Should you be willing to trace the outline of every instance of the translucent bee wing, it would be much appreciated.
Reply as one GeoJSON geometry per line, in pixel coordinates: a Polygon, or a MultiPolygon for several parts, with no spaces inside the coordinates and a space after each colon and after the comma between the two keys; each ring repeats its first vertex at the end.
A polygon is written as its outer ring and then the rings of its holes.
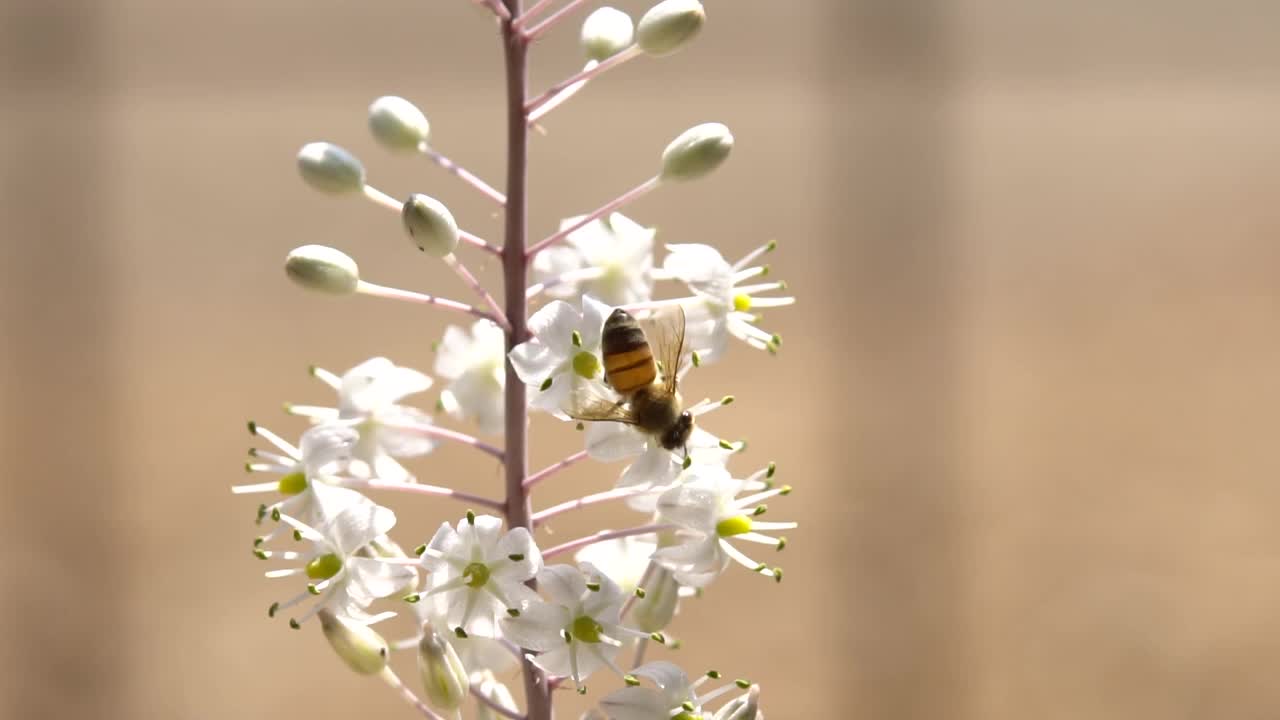
{"type": "Polygon", "coordinates": [[[575,420],[590,421],[618,422],[633,425],[637,423],[624,399],[608,396],[605,390],[593,382],[577,383],[572,393],[569,410],[565,413],[575,420]]]}
{"type": "Polygon", "coordinates": [[[679,305],[661,307],[639,322],[652,349],[655,359],[660,363],[665,390],[669,393],[675,393],[685,337],[686,319],[683,307],[679,305]]]}

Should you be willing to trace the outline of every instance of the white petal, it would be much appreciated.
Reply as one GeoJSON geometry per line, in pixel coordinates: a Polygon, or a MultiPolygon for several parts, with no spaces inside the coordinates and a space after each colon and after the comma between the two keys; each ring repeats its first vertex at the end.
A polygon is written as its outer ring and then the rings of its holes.
{"type": "Polygon", "coordinates": [[[638,459],[624,470],[617,483],[617,488],[632,487],[640,487],[645,485],[660,486],[670,485],[680,472],[681,463],[672,452],[666,450],[656,443],[650,443],[638,459]]]}
{"type": "Polygon", "coordinates": [[[355,429],[343,424],[322,424],[310,428],[303,433],[299,444],[303,461],[308,467],[308,474],[318,474],[329,464],[348,458],[359,435],[355,429]]]}
{"type": "Polygon", "coordinates": [[[582,295],[582,311],[581,330],[583,348],[589,351],[594,351],[599,347],[603,325],[605,321],[612,312],[614,308],[588,295],[582,295]]]}
{"type": "Polygon", "coordinates": [[[663,263],[664,270],[697,289],[724,288],[731,287],[733,271],[731,267],[713,247],[702,244],[667,245],[669,252],[663,263]]]}
{"type": "Polygon", "coordinates": [[[470,335],[463,329],[450,324],[446,329],[438,347],[434,370],[438,376],[449,379],[454,379],[460,376],[467,370],[469,363],[468,355],[473,341],[470,335]]]}
{"type": "Polygon", "coordinates": [[[670,720],[672,712],[679,705],[673,706],[668,704],[667,699],[660,691],[645,687],[625,687],[611,693],[600,702],[600,706],[611,720],[670,720]]]}
{"type": "Polygon", "coordinates": [[[377,421],[369,431],[376,435],[376,441],[385,452],[394,457],[417,457],[431,452],[437,445],[437,441],[425,434],[407,428],[432,425],[434,421],[430,415],[416,408],[397,405],[392,405],[378,412],[377,421]]]}
{"type": "Polygon", "coordinates": [[[707,534],[714,533],[720,508],[720,495],[713,489],[697,486],[679,485],[664,492],[659,498],[657,505],[658,512],[664,521],[673,523],[697,532],[707,534]]]}
{"type": "Polygon", "coordinates": [[[571,623],[572,618],[568,610],[561,606],[540,602],[533,602],[523,607],[518,617],[505,616],[498,621],[505,637],[520,647],[537,651],[547,651],[562,648],[567,644],[560,633],[571,623]]]}
{"type": "Polygon", "coordinates": [[[458,533],[464,547],[470,550],[475,547],[479,548],[478,554],[473,551],[471,559],[476,561],[487,562],[498,559],[497,548],[502,529],[502,520],[496,516],[488,515],[475,516],[474,525],[465,518],[457,523],[458,533]]]}
{"type": "Polygon", "coordinates": [[[631,674],[651,681],[669,693],[681,703],[689,694],[689,682],[687,674],[679,666],[667,661],[653,661],[632,670],[631,674]]]}
{"type": "Polygon", "coordinates": [[[531,339],[514,347],[508,356],[521,381],[536,388],[548,378],[555,374],[568,360],[568,356],[563,356],[547,345],[536,339],[531,339]]]}
{"type": "Polygon", "coordinates": [[[538,573],[537,577],[539,588],[547,594],[552,602],[573,609],[578,607],[583,596],[587,592],[586,581],[581,572],[575,567],[564,564],[560,564],[545,567],[538,573]]]}
{"type": "Polygon", "coordinates": [[[593,459],[608,462],[619,460],[638,455],[644,452],[648,440],[645,435],[622,423],[606,422],[587,423],[586,432],[586,449],[593,459]]]}
{"type": "Polygon", "coordinates": [[[581,603],[583,613],[602,623],[617,623],[621,607],[626,597],[619,585],[589,562],[580,563],[579,569],[586,578],[599,584],[599,589],[594,591],[588,591],[581,603]]]}
{"type": "Polygon", "coordinates": [[[432,584],[437,586],[440,582],[433,576],[438,572],[452,566],[444,558],[448,558],[457,563],[464,565],[470,561],[470,557],[463,557],[464,548],[462,539],[449,523],[443,523],[428,544],[428,549],[433,552],[425,553],[422,557],[422,564],[433,573],[432,584]]]}
{"type": "Polygon", "coordinates": [[[387,533],[395,525],[395,514],[388,508],[379,506],[371,500],[354,504],[346,508],[328,523],[321,531],[327,542],[343,555],[349,555],[379,536],[387,533]]]}
{"type": "Polygon", "coordinates": [[[565,676],[570,676],[572,672],[571,653],[575,651],[572,645],[565,642],[562,638],[558,638],[558,646],[551,648],[534,658],[533,663],[550,675],[565,676]]]}
{"type": "Polygon", "coordinates": [[[515,528],[502,537],[498,544],[495,556],[508,558],[513,555],[520,555],[524,556],[523,560],[510,562],[501,566],[495,574],[500,578],[518,581],[523,581],[533,577],[542,567],[542,557],[540,551],[526,528],[515,528]]]}
{"type": "Polygon", "coordinates": [[[414,582],[417,576],[412,567],[389,564],[372,558],[353,557],[348,559],[345,568],[352,576],[352,583],[357,584],[370,596],[374,598],[386,597],[404,589],[414,582]]]}

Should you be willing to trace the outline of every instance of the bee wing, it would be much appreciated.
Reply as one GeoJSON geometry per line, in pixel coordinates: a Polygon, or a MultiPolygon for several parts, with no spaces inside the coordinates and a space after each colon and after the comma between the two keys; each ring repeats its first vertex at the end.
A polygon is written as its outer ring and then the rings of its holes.
{"type": "Polygon", "coordinates": [[[684,344],[686,321],[684,309],[679,305],[658,308],[649,316],[639,322],[653,350],[654,356],[661,364],[664,387],[669,394],[675,392],[684,344]]]}
{"type": "Polygon", "coordinates": [[[567,413],[573,420],[619,422],[632,425],[636,424],[629,407],[623,399],[606,395],[605,391],[592,382],[587,382],[576,385],[571,398],[570,408],[567,413]]]}

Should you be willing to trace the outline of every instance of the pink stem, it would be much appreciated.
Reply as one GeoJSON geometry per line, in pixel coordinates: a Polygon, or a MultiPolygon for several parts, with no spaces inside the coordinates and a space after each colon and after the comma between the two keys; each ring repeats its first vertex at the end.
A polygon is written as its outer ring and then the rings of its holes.
{"type": "Polygon", "coordinates": [[[374,490],[382,490],[443,497],[448,497],[465,503],[469,503],[500,511],[504,507],[501,501],[447,488],[418,483],[406,482],[392,482],[373,480],[360,480],[343,482],[344,487],[363,488],[374,490]]]}
{"type": "Polygon", "coordinates": [[[498,323],[498,318],[479,308],[461,302],[422,293],[377,285],[361,280],[357,287],[357,292],[369,296],[421,304],[425,304],[466,313],[498,323]]]}
{"type": "Polygon", "coordinates": [[[543,115],[535,112],[539,107],[552,100],[555,96],[576,84],[593,78],[605,72],[642,54],[638,46],[632,45],[590,68],[585,69],[553,86],[542,94],[526,103],[526,111],[532,113],[532,119],[536,121],[543,115]]]}
{"type": "Polygon", "coordinates": [[[639,490],[635,488],[621,488],[597,493],[561,503],[533,514],[533,521],[536,527],[546,521],[565,512],[609,501],[642,495],[651,491],[647,488],[639,490]]]}
{"type": "Polygon", "coordinates": [[[572,233],[599,218],[646,194],[660,185],[660,178],[655,176],[584,216],[576,222],[566,227],[533,245],[526,253],[529,257],[563,239],[572,233]]]}
{"type": "Polygon", "coordinates": [[[505,205],[506,199],[504,195],[472,173],[460,166],[448,157],[424,144],[421,148],[421,152],[438,165],[463,181],[499,205],[505,205]]]}
{"type": "MultiPolygon", "coordinates": [[[[524,480],[523,484],[526,490],[530,489],[538,483],[562,469],[570,466],[588,457],[588,453],[584,450],[573,454],[545,468],[530,475],[524,480]]],[[[535,513],[534,520],[535,524],[537,515],[535,513]]]]}
{"type": "Polygon", "coordinates": [[[500,461],[504,461],[504,451],[473,436],[463,433],[434,425],[421,424],[423,425],[387,425],[395,429],[448,440],[470,446],[494,456],[500,461]]]}
{"type": "Polygon", "coordinates": [[[443,258],[444,262],[489,306],[498,325],[509,331],[511,327],[511,323],[507,321],[502,307],[496,300],[481,284],[478,280],[454,254],[450,253],[443,258]]]}
{"type": "Polygon", "coordinates": [[[542,552],[544,560],[566,552],[570,552],[599,542],[631,536],[655,533],[675,528],[670,524],[652,524],[622,530],[602,531],[555,546],[542,552]]]}
{"type": "Polygon", "coordinates": [[[582,4],[585,0],[571,0],[570,2],[543,21],[523,33],[526,42],[531,42],[547,31],[572,11],[582,4]]]}

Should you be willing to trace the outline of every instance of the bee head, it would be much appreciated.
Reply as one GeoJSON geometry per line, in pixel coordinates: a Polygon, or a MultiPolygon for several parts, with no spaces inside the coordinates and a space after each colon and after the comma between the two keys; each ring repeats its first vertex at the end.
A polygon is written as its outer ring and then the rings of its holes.
{"type": "Polygon", "coordinates": [[[661,435],[660,442],[665,449],[672,451],[686,447],[694,425],[693,415],[687,410],[681,413],[674,423],[661,435]]]}

